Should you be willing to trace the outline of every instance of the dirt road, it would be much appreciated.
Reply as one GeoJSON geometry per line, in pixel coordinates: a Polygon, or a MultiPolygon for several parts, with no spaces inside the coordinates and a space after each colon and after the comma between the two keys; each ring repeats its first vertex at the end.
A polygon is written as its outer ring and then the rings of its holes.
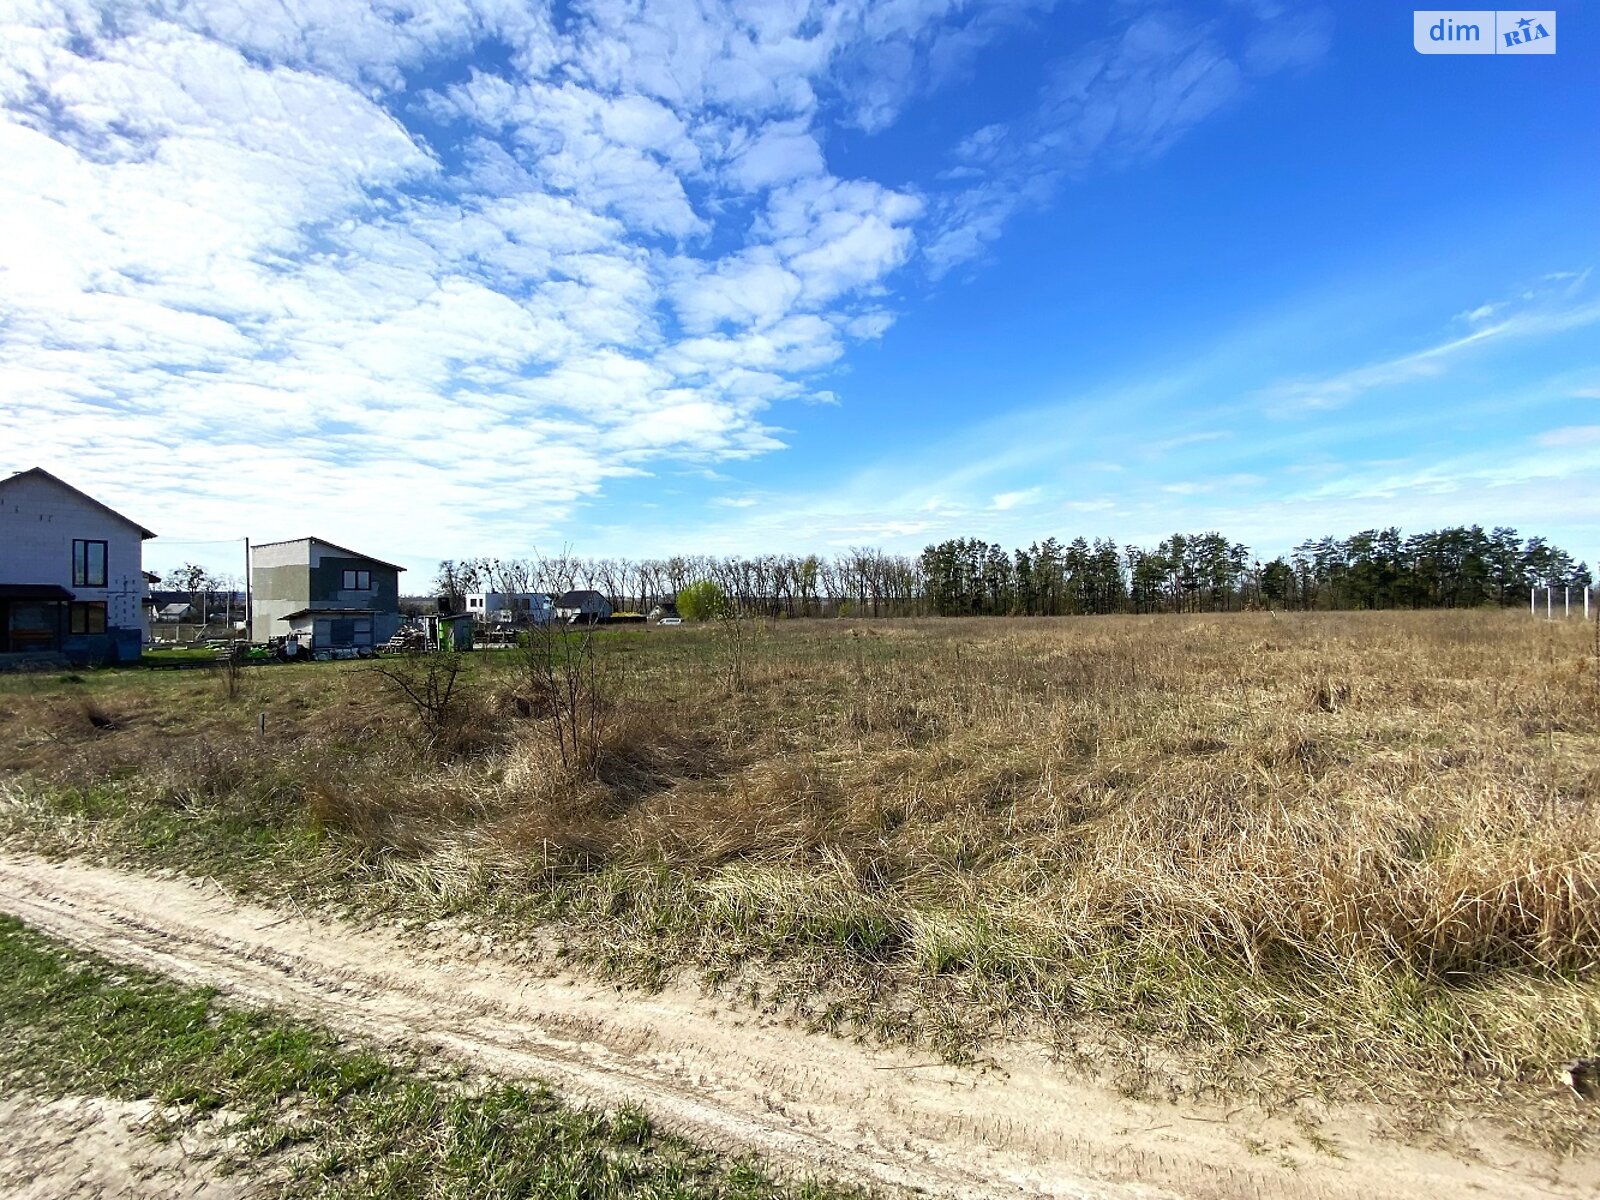
{"type": "Polygon", "coordinates": [[[758,1150],[781,1168],[940,1197],[1040,1195],[1128,1200],[1258,1197],[1312,1198],[1593,1196],[1600,1193],[1600,1166],[1589,1162],[1559,1165],[1480,1133],[1459,1132],[1460,1155],[1402,1146],[1384,1137],[1379,1114],[1353,1112],[1321,1125],[1336,1152],[1310,1149],[1288,1120],[1129,1100],[1077,1081],[1023,1050],[982,1071],[930,1065],[926,1055],[877,1050],[805,1032],[689,993],[635,994],[583,979],[554,978],[459,947],[422,949],[415,938],[240,903],[209,882],[130,875],[85,865],[0,856],[0,908],[70,943],[247,1001],[275,1005],[364,1038],[436,1048],[487,1072],[541,1078],[572,1100],[607,1106],[638,1102],[663,1126],[727,1151],[758,1150]]]}
{"type": "Polygon", "coordinates": [[[145,1126],[158,1111],[152,1101],[121,1102],[97,1097],[67,1097],[41,1105],[26,1096],[0,1098],[0,1199],[18,1200],[253,1200],[262,1192],[245,1179],[221,1176],[211,1155],[214,1144],[207,1131],[181,1127],[160,1141],[145,1135],[145,1126]]]}

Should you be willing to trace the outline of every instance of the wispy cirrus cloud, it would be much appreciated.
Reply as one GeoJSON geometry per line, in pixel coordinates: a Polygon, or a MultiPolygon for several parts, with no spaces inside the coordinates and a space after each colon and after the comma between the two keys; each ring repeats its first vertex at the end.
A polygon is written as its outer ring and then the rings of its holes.
{"type": "Polygon", "coordinates": [[[1048,204],[1064,181],[1095,171],[1124,169],[1160,156],[1196,125],[1241,99],[1255,78],[1311,64],[1327,49],[1331,20],[1325,7],[1271,3],[1239,5],[1240,21],[1201,20],[1167,8],[1136,6],[1132,17],[1111,35],[1094,39],[1056,64],[1032,111],[1016,122],[983,126],[958,143],[943,177],[947,188],[937,195],[935,228],[924,251],[931,273],[937,277],[980,255],[1018,212],[1048,204]]]}
{"type": "Polygon", "coordinates": [[[1344,407],[1370,392],[1443,375],[1470,352],[1490,344],[1556,335],[1600,322],[1600,302],[1587,290],[1588,270],[1561,274],[1536,286],[1520,288],[1511,298],[1487,302],[1461,314],[1459,319],[1469,325],[1470,332],[1452,336],[1419,350],[1351,368],[1322,378],[1285,381],[1265,389],[1259,396],[1264,411],[1271,416],[1288,417],[1344,407]]]}
{"type": "Polygon", "coordinates": [[[1559,448],[1585,446],[1600,446],[1600,425],[1578,425],[1563,427],[1551,430],[1539,435],[1536,439],[1537,443],[1542,446],[1559,448]]]}

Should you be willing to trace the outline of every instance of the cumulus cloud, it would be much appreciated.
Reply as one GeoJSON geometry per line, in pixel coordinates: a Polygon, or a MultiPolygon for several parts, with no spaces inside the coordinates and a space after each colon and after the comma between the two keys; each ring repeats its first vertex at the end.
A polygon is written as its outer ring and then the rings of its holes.
{"type": "MultiPolygon", "coordinates": [[[[391,514],[412,511],[435,539],[537,536],[615,478],[672,458],[706,463],[767,453],[783,444],[765,414],[778,401],[829,398],[803,378],[836,362],[852,339],[881,336],[889,318],[873,296],[909,255],[917,200],[889,186],[831,175],[819,137],[818,80],[864,27],[863,10],[595,3],[556,18],[540,5],[397,0],[381,6],[301,0],[246,5],[162,0],[24,0],[0,32],[0,194],[10,234],[0,246],[1,387],[0,438],[22,467],[40,461],[80,480],[140,478],[139,493],[209,497],[207,507],[183,509],[192,533],[228,535],[270,513],[273,535],[339,515],[346,536],[398,554],[391,514]],[[729,197],[757,205],[729,214],[729,197]]],[[[938,5],[905,14],[908,31],[942,15],[938,5]]]]}
{"type": "Polygon", "coordinates": [[[823,379],[856,343],[882,337],[893,323],[898,274],[924,244],[933,264],[979,253],[1017,203],[1041,202],[1058,173],[1155,152],[1237,93],[1238,69],[1218,36],[1147,15],[1060,66],[1035,118],[982,130],[963,140],[947,187],[837,173],[830,164],[830,130],[883,130],[929,91],[965,77],[985,47],[1041,19],[1049,0],[737,4],[715,0],[594,0],[567,8],[510,0],[17,0],[0,19],[0,196],[8,231],[0,246],[0,440],[10,467],[44,464],[151,519],[152,497],[192,537],[326,533],[390,556],[525,545],[551,534],[612,480],[689,463],[701,471],[783,447],[775,405],[838,402],[823,379]]]}

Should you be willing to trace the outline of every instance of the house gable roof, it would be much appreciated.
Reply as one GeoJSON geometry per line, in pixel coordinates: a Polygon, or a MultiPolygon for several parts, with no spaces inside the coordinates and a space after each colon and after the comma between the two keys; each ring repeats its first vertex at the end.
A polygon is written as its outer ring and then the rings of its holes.
{"type": "Polygon", "coordinates": [[[404,567],[378,559],[370,555],[358,552],[315,536],[299,537],[268,542],[257,542],[252,545],[257,549],[273,546],[289,545],[300,542],[315,543],[329,549],[337,551],[352,558],[359,559],[399,572],[405,571],[404,567]]]}
{"type": "Polygon", "coordinates": [[[605,598],[599,591],[589,589],[567,591],[556,602],[555,607],[573,607],[594,601],[600,601],[605,602],[605,598]]]}
{"type": "Polygon", "coordinates": [[[45,480],[71,493],[80,499],[109,515],[131,526],[139,532],[142,540],[156,538],[156,534],[116,510],[41,468],[37,467],[14,473],[0,481],[0,492],[12,484],[31,477],[45,480]]]}

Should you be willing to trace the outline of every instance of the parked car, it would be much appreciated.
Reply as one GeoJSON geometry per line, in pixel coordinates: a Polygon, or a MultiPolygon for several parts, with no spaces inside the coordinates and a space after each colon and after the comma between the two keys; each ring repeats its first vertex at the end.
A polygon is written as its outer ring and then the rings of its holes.
{"type": "Polygon", "coordinates": [[[682,618],[677,616],[671,616],[669,617],[664,617],[659,620],[658,624],[662,626],[680,626],[683,622],[682,618]]]}

